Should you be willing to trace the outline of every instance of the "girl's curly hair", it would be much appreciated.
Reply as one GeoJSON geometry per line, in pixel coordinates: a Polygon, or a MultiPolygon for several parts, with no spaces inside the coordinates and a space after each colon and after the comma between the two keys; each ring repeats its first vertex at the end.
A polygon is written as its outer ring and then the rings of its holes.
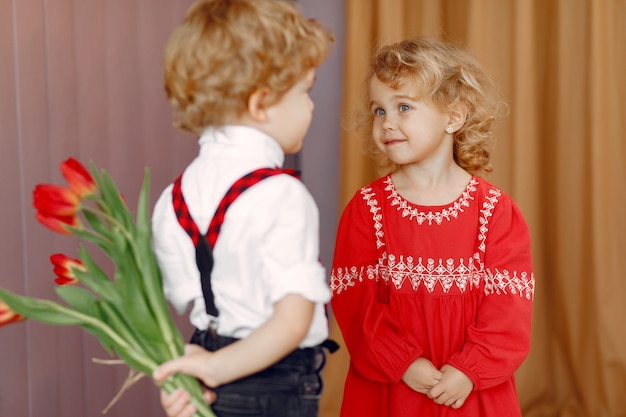
{"type": "MultiPolygon", "coordinates": [[[[490,156],[494,141],[493,134],[494,122],[508,111],[506,103],[499,98],[495,84],[475,58],[462,49],[450,43],[430,38],[413,38],[382,46],[372,56],[370,62],[371,71],[366,80],[366,90],[371,78],[375,77],[392,88],[398,88],[409,79],[415,81],[422,90],[417,92],[417,96],[432,103],[438,110],[446,112],[458,103],[464,104],[468,111],[465,123],[454,135],[453,155],[456,163],[470,173],[491,172],[490,156]]],[[[359,116],[359,130],[371,134],[373,116],[370,111],[363,111],[359,116]]],[[[385,157],[381,164],[386,171],[394,171],[396,166],[385,157]]]]}

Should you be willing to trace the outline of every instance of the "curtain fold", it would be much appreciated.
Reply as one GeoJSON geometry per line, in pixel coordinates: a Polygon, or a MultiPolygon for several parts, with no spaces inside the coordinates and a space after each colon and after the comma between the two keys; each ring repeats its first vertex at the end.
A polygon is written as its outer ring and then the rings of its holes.
{"type": "MultiPolygon", "coordinates": [[[[626,312],[626,216],[626,165],[626,0],[345,0],[346,10],[343,104],[344,118],[341,144],[340,211],[357,189],[379,176],[366,151],[367,138],[360,138],[353,128],[355,113],[363,105],[362,86],[368,71],[368,56],[377,45],[411,36],[424,35],[452,40],[468,47],[494,77],[510,107],[509,116],[496,127],[495,172],[488,178],[515,198],[525,216],[531,230],[537,287],[535,297],[531,353],[516,375],[524,417],[620,417],[626,415],[626,312]]],[[[322,417],[338,416],[345,374],[350,360],[344,348],[329,358],[321,413],[322,417]]],[[[341,342],[336,323],[331,322],[331,335],[341,342]]]]}

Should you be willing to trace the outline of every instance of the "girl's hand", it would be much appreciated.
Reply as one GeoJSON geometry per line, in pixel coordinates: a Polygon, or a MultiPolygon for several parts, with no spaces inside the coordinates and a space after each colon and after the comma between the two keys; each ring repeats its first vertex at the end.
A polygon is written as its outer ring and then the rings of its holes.
{"type": "Polygon", "coordinates": [[[439,382],[443,374],[438,370],[434,366],[430,360],[423,358],[418,358],[408,367],[403,376],[402,379],[409,387],[415,391],[423,394],[427,394],[429,390],[439,382]]]}
{"type": "Polygon", "coordinates": [[[432,399],[437,404],[449,406],[456,409],[461,407],[473,389],[473,382],[461,371],[449,365],[444,365],[441,369],[442,379],[427,392],[428,397],[432,399]]]}

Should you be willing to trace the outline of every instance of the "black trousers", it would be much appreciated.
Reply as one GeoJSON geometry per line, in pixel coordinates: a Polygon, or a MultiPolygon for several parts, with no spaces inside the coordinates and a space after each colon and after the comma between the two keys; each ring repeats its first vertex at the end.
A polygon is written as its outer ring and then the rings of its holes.
{"type": "MultiPolygon", "coordinates": [[[[214,389],[217,395],[217,401],[210,406],[218,417],[318,417],[319,401],[322,389],[321,371],[325,363],[325,351],[320,347],[298,349],[274,365],[260,372],[214,389]]],[[[199,345],[210,351],[215,351],[234,342],[239,339],[210,334],[211,332],[196,330],[190,342],[199,345]]]]}

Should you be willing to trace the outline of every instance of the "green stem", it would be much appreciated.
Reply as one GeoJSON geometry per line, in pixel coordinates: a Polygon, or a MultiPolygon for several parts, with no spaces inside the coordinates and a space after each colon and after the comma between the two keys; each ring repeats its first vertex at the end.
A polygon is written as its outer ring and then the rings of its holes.
{"type": "MultiPolygon", "coordinates": [[[[155,285],[145,285],[145,281],[143,287],[145,289],[147,302],[150,306],[167,347],[170,352],[171,359],[178,357],[182,352],[178,351],[178,347],[174,342],[174,333],[170,325],[173,325],[170,318],[162,287],[157,289],[155,285]]],[[[129,244],[137,267],[141,272],[141,277],[148,275],[144,268],[152,266],[153,271],[149,271],[152,275],[156,273],[156,260],[152,259],[143,262],[140,256],[140,252],[134,240],[129,240],[129,244]]]]}
{"type": "MultiPolygon", "coordinates": [[[[104,211],[85,206],[82,211],[89,211],[89,212],[102,217],[106,220],[113,226],[114,226],[123,233],[127,241],[132,241],[132,238],[128,230],[114,217],[113,217],[108,213],[104,211]]],[[[105,205],[104,200],[100,200],[100,204],[105,205]]]]}
{"type": "Polygon", "coordinates": [[[59,305],[57,308],[69,316],[74,317],[87,324],[104,332],[117,346],[121,348],[139,364],[145,368],[152,371],[159,365],[145,356],[139,354],[128,344],[126,340],[117,333],[109,326],[103,322],[94,318],[91,316],[80,313],[74,310],[59,305]]]}
{"type": "Polygon", "coordinates": [[[91,229],[83,228],[79,229],[70,227],[69,229],[73,234],[86,241],[94,243],[100,247],[108,255],[110,255],[110,249],[113,242],[111,240],[103,238],[101,234],[98,233],[91,229]]]}

